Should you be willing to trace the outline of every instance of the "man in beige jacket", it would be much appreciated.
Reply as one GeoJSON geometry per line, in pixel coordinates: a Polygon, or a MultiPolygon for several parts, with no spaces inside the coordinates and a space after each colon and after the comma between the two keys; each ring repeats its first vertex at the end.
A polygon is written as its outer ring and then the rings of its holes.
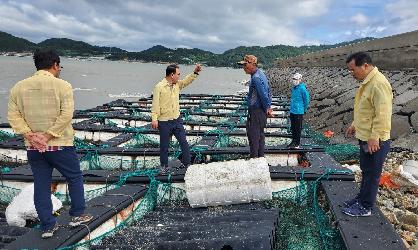
{"type": "Polygon", "coordinates": [[[360,148],[360,166],[362,173],[362,177],[359,194],[352,199],[345,202],[345,208],[341,211],[350,216],[371,216],[371,210],[375,203],[378,190],[378,186],[383,166],[386,156],[390,149],[390,137],[393,95],[391,85],[383,74],[372,63],[371,57],[366,52],[359,52],[349,56],[346,61],[349,70],[355,79],[361,83],[355,95],[354,112],[354,120],[352,124],[346,131],[347,136],[355,135],[359,142],[360,148]]]}
{"type": "Polygon", "coordinates": [[[32,76],[19,82],[11,89],[8,107],[8,120],[15,132],[24,136],[27,152],[28,162],[32,169],[34,180],[34,199],[35,207],[41,222],[42,238],[50,238],[58,228],[55,218],[52,214],[51,187],[52,172],[55,167],[67,180],[69,184],[69,192],[71,200],[71,208],[69,212],[72,217],[69,226],[77,226],[92,220],[92,215],[84,214],[85,206],[83,178],[79,163],[73,143],[74,137],[74,132],[71,124],[74,110],[73,90],[69,83],[59,78],[61,70],[59,55],[52,51],[36,51],[33,57],[37,72],[32,76]]]}

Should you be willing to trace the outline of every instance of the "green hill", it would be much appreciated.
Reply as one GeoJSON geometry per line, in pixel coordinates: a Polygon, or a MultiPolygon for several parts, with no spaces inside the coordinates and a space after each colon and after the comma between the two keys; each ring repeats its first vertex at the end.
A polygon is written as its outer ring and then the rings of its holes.
{"type": "Polygon", "coordinates": [[[126,51],[115,47],[106,47],[94,46],[87,43],[81,41],[77,41],[65,38],[51,38],[37,44],[38,48],[48,48],[56,50],[59,54],[67,56],[86,56],[99,55],[115,53],[126,53],[126,51]]]}
{"type": "Polygon", "coordinates": [[[245,54],[252,54],[256,56],[263,67],[270,67],[273,65],[274,61],[280,58],[292,57],[309,52],[317,51],[325,48],[322,46],[306,46],[298,47],[283,45],[275,45],[273,46],[269,46],[263,47],[257,46],[247,47],[241,46],[234,49],[228,50],[209,61],[208,60],[208,65],[215,66],[220,66],[235,67],[238,65],[235,63],[241,60],[245,54]]]}
{"type": "Polygon", "coordinates": [[[185,64],[200,63],[210,66],[221,67],[237,67],[239,66],[235,63],[241,60],[245,54],[252,54],[257,56],[262,67],[272,67],[276,59],[291,57],[303,54],[346,45],[352,43],[375,39],[374,38],[366,38],[358,39],[348,42],[340,43],[332,45],[317,45],[294,47],[296,46],[280,45],[268,46],[264,47],[256,46],[247,47],[243,46],[228,50],[221,54],[216,54],[211,52],[198,49],[186,49],[182,48],[174,49],[167,48],[161,45],[157,45],[140,52],[130,52],[111,55],[107,57],[107,59],[114,60],[135,60],[147,62],[165,62],[185,64]]]}
{"type": "Polygon", "coordinates": [[[328,49],[336,47],[343,46],[350,44],[369,40],[373,40],[375,38],[366,37],[368,38],[357,39],[349,42],[345,42],[332,45],[320,45],[302,46],[298,47],[285,45],[276,45],[263,47],[257,46],[253,46],[249,47],[241,46],[224,52],[211,58],[207,63],[207,65],[212,66],[233,67],[237,67],[236,62],[242,60],[243,56],[247,54],[252,54],[256,56],[263,67],[271,67],[277,59],[284,58],[292,57],[307,53],[328,49]]]}
{"type": "Polygon", "coordinates": [[[47,49],[47,48],[56,50],[60,55],[69,56],[94,56],[123,53],[126,53],[127,51],[114,47],[108,47],[94,46],[87,43],[81,41],[77,41],[65,38],[54,38],[48,39],[37,44],[29,41],[25,39],[16,37],[10,34],[0,31],[0,52],[32,52],[38,49],[47,49]]]}
{"type": "Polygon", "coordinates": [[[107,59],[114,60],[135,60],[147,62],[169,62],[183,64],[189,64],[198,62],[206,64],[209,58],[216,56],[214,53],[195,48],[191,49],[180,48],[174,49],[167,48],[161,45],[156,45],[146,50],[139,52],[129,52],[124,54],[112,55],[107,57],[107,59]]]}
{"type": "Polygon", "coordinates": [[[4,32],[0,32],[0,52],[12,52],[33,51],[36,49],[43,49],[48,48],[56,50],[60,55],[69,56],[106,56],[106,59],[113,60],[133,60],[147,62],[166,62],[184,64],[188,64],[201,63],[209,66],[224,67],[237,67],[236,62],[242,59],[245,54],[253,54],[257,56],[262,67],[272,67],[276,59],[291,57],[303,54],[350,44],[375,39],[369,37],[331,45],[320,45],[302,46],[298,47],[285,45],[276,45],[263,47],[257,46],[246,47],[242,46],[228,50],[221,54],[217,54],[196,48],[192,49],[181,48],[173,49],[167,48],[161,45],[157,45],[145,50],[138,52],[128,52],[119,48],[113,47],[104,47],[91,45],[82,41],[77,41],[65,38],[52,38],[36,44],[24,39],[16,37],[4,32]]]}
{"type": "Polygon", "coordinates": [[[5,32],[0,32],[0,51],[3,52],[8,52],[15,51],[13,52],[33,51],[36,47],[37,45],[25,39],[16,37],[12,35],[5,32]]]}

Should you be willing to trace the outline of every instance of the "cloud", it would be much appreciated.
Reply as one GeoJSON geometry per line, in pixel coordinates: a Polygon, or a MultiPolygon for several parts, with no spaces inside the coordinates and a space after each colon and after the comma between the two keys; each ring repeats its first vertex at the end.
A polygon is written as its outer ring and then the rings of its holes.
{"type": "Polygon", "coordinates": [[[418,17],[415,13],[418,8],[418,1],[414,0],[367,0],[363,1],[347,1],[343,2],[337,1],[333,2],[330,7],[332,15],[322,15],[320,22],[315,28],[316,32],[315,35],[320,36],[319,30],[323,33],[322,40],[327,40],[328,43],[334,43],[352,40],[365,37],[372,37],[379,38],[411,31],[418,29],[418,17]]]}
{"type": "Polygon", "coordinates": [[[351,21],[357,25],[359,26],[363,26],[367,24],[368,19],[364,14],[360,13],[359,13],[355,15],[350,18],[350,22],[351,21]]]}
{"type": "Polygon", "coordinates": [[[290,2],[286,0],[243,1],[237,0],[224,1],[219,0],[207,1],[185,0],[174,3],[169,1],[157,0],[136,1],[132,0],[89,0],[58,1],[40,0],[36,1],[23,0],[19,1],[1,1],[0,10],[0,30],[8,32],[38,42],[51,37],[66,37],[72,39],[85,41],[93,44],[118,46],[125,49],[138,51],[159,44],[170,47],[197,47],[218,52],[243,45],[247,46],[258,45],[262,46],[280,44],[298,45],[317,42],[319,40],[305,37],[300,24],[310,19],[320,17],[328,12],[331,0],[298,0],[290,2]]]}
{"type": "Polygon", "coordinates": [[[395,2],[387,4],[385,8],[390,18],[389,21],[389,25],[394,28],[394,33],[392,30],[392,34],[394,34],[412,31],[418,29],[418,16],[416,13],[418,9],[418,1],[400,0],[395,2]]]}
{"type": "Polygon", "coordinates": [[[354,31],[354,34],[359,37],[379,37],[383,31],[387,29],[387,27],[382,26],[372,27],[368,26],[362,29],[359,29],[354,31]]]}
{"type": "Polygon", "coordinates": [[[416,0],[400,0],[396,3],[386,4],[387,0],[378,0],[343,2],[335,0],[262,0],[258,1],[236,0],[214,0],[210,1],[196,0],[171,1],[161,0],[73,0],[69,1],[43,0],[32,1],[28,0],[13,1],[9,0],[0,0],[0,30],[37,42],[54,37],[63,37],[87,42],[96,45],[115,46],[132,51],[139,51],[158,44],[173,48],[177,47],[196,48],[219,52],[239,46],[262,46],[282,44],[291,45],[301,45],[338,42],[370,35],[381,36],[393,32],[410,30],[413,26],[417,27],[417,18],[413,10],[418,9],[416,0]]]}

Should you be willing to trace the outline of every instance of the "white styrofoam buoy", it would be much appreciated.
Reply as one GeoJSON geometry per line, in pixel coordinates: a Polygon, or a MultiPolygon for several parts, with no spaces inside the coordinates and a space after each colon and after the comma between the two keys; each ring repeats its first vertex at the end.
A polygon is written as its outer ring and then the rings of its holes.
{"type": "Polygon", "coordinates": [[[416,186],[418,186],[418,161],[410,160],[406,161],[404,161],[399,167],[399,171],[401,175],[416,186]]]}
{"type": "Polygon", "coordinates": [[[189,166],[184,177],[187,197],[191,207],[200,207],[246,203],[257,201],[268,200],[272,199],[272,194],[271,181],[268,163],[265,158],[256,158],[254,159],[217,162],[206,164],[199,164],[189,166]]]}
{"type": "MultiPolygon", "coordinates": [[[[33,196],[34,196],[34,184],[32,184],[27,186],[15,197],[13,199],[6,209],[5,214],[8,225],[12,226],[25,227],[27,219],[31,220],[35,220],[39,217],[35,208],[33,196]]],[[[52,194],[51,195],[52,202],[53,208],[53,212],[54,212],[62,208],[62,202],[52,194]]]]}

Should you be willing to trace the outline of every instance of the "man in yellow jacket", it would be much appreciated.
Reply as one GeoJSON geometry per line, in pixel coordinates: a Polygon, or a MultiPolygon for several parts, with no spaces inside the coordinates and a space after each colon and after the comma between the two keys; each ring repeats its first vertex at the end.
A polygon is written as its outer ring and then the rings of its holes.
{"type": "Polygon", "coordinates": [[[360,191],[357,196],[350,200],[344,202],[345,207],[342,212],[351,216],[371,216],[371,210],[375,203],[378,190],[378,186],[383,166],[386,156],[390,149],[390,137],[393,95],[391,85],[383,74],[372,64],[372,60],[368,54],[364,52],[358,52],[349,56],[346,61],[349,70],[355,79],[362,83],[356,93],[354,107],[354,120],[346,132],[347,137],[353,135],[359,140],[360,150],[360,166],[362,173],[362,178],[360,187],[360,191]]]}
{"type": "Polygon", "coordinates": [[[186,76],[183,80],[179,80],[180,76],[180,70],[178,65],[173,64],[166,67],[166,75],[155,87],[153,93],[153,97],[151,113],[152,117],[152,128],[159,130],[160,136],[160,161],[163,171],[168,171],[168,151],[170,139],[173,134],[176,137],[181,147],[182,153],[182,157],[181,161],[184,167],[186,167],[191,164],[191,159],[189,147],[186,137],[186,133],[183,125],[183,121],[180,115],[179,96],[180,90],[186,87],[196,79],[201,69],[201,65],[197,64],[193,73],[186,76]]]}
{"type": "Polygon", "coordinates": [[[34,204],[41,223],[42,238],[50,238],[59,227],[54,216],[52,215],[53,209],[51,198],[51,182],[52,172],[55,167],[65,178],[68,182],[71,201],[71,208],[69,213],[72,217],[69,226],[77,226],[90,221],[93,217],[89,214],[85,214],[85,203],[82,171],[80,169],[80,164],[73,144],[74,136],[74,131],[71,124],[74,110],[73,90],[71,84],[59,78],[61,70],[59,55],[53,51],[36,51],[33,57],[37,72],[32,76],[19,82],[11,89],[8,106],[8,120],[14,131],[24,137],[27,150],[28,162],[33,173],[34,183],[34,204]]]}

